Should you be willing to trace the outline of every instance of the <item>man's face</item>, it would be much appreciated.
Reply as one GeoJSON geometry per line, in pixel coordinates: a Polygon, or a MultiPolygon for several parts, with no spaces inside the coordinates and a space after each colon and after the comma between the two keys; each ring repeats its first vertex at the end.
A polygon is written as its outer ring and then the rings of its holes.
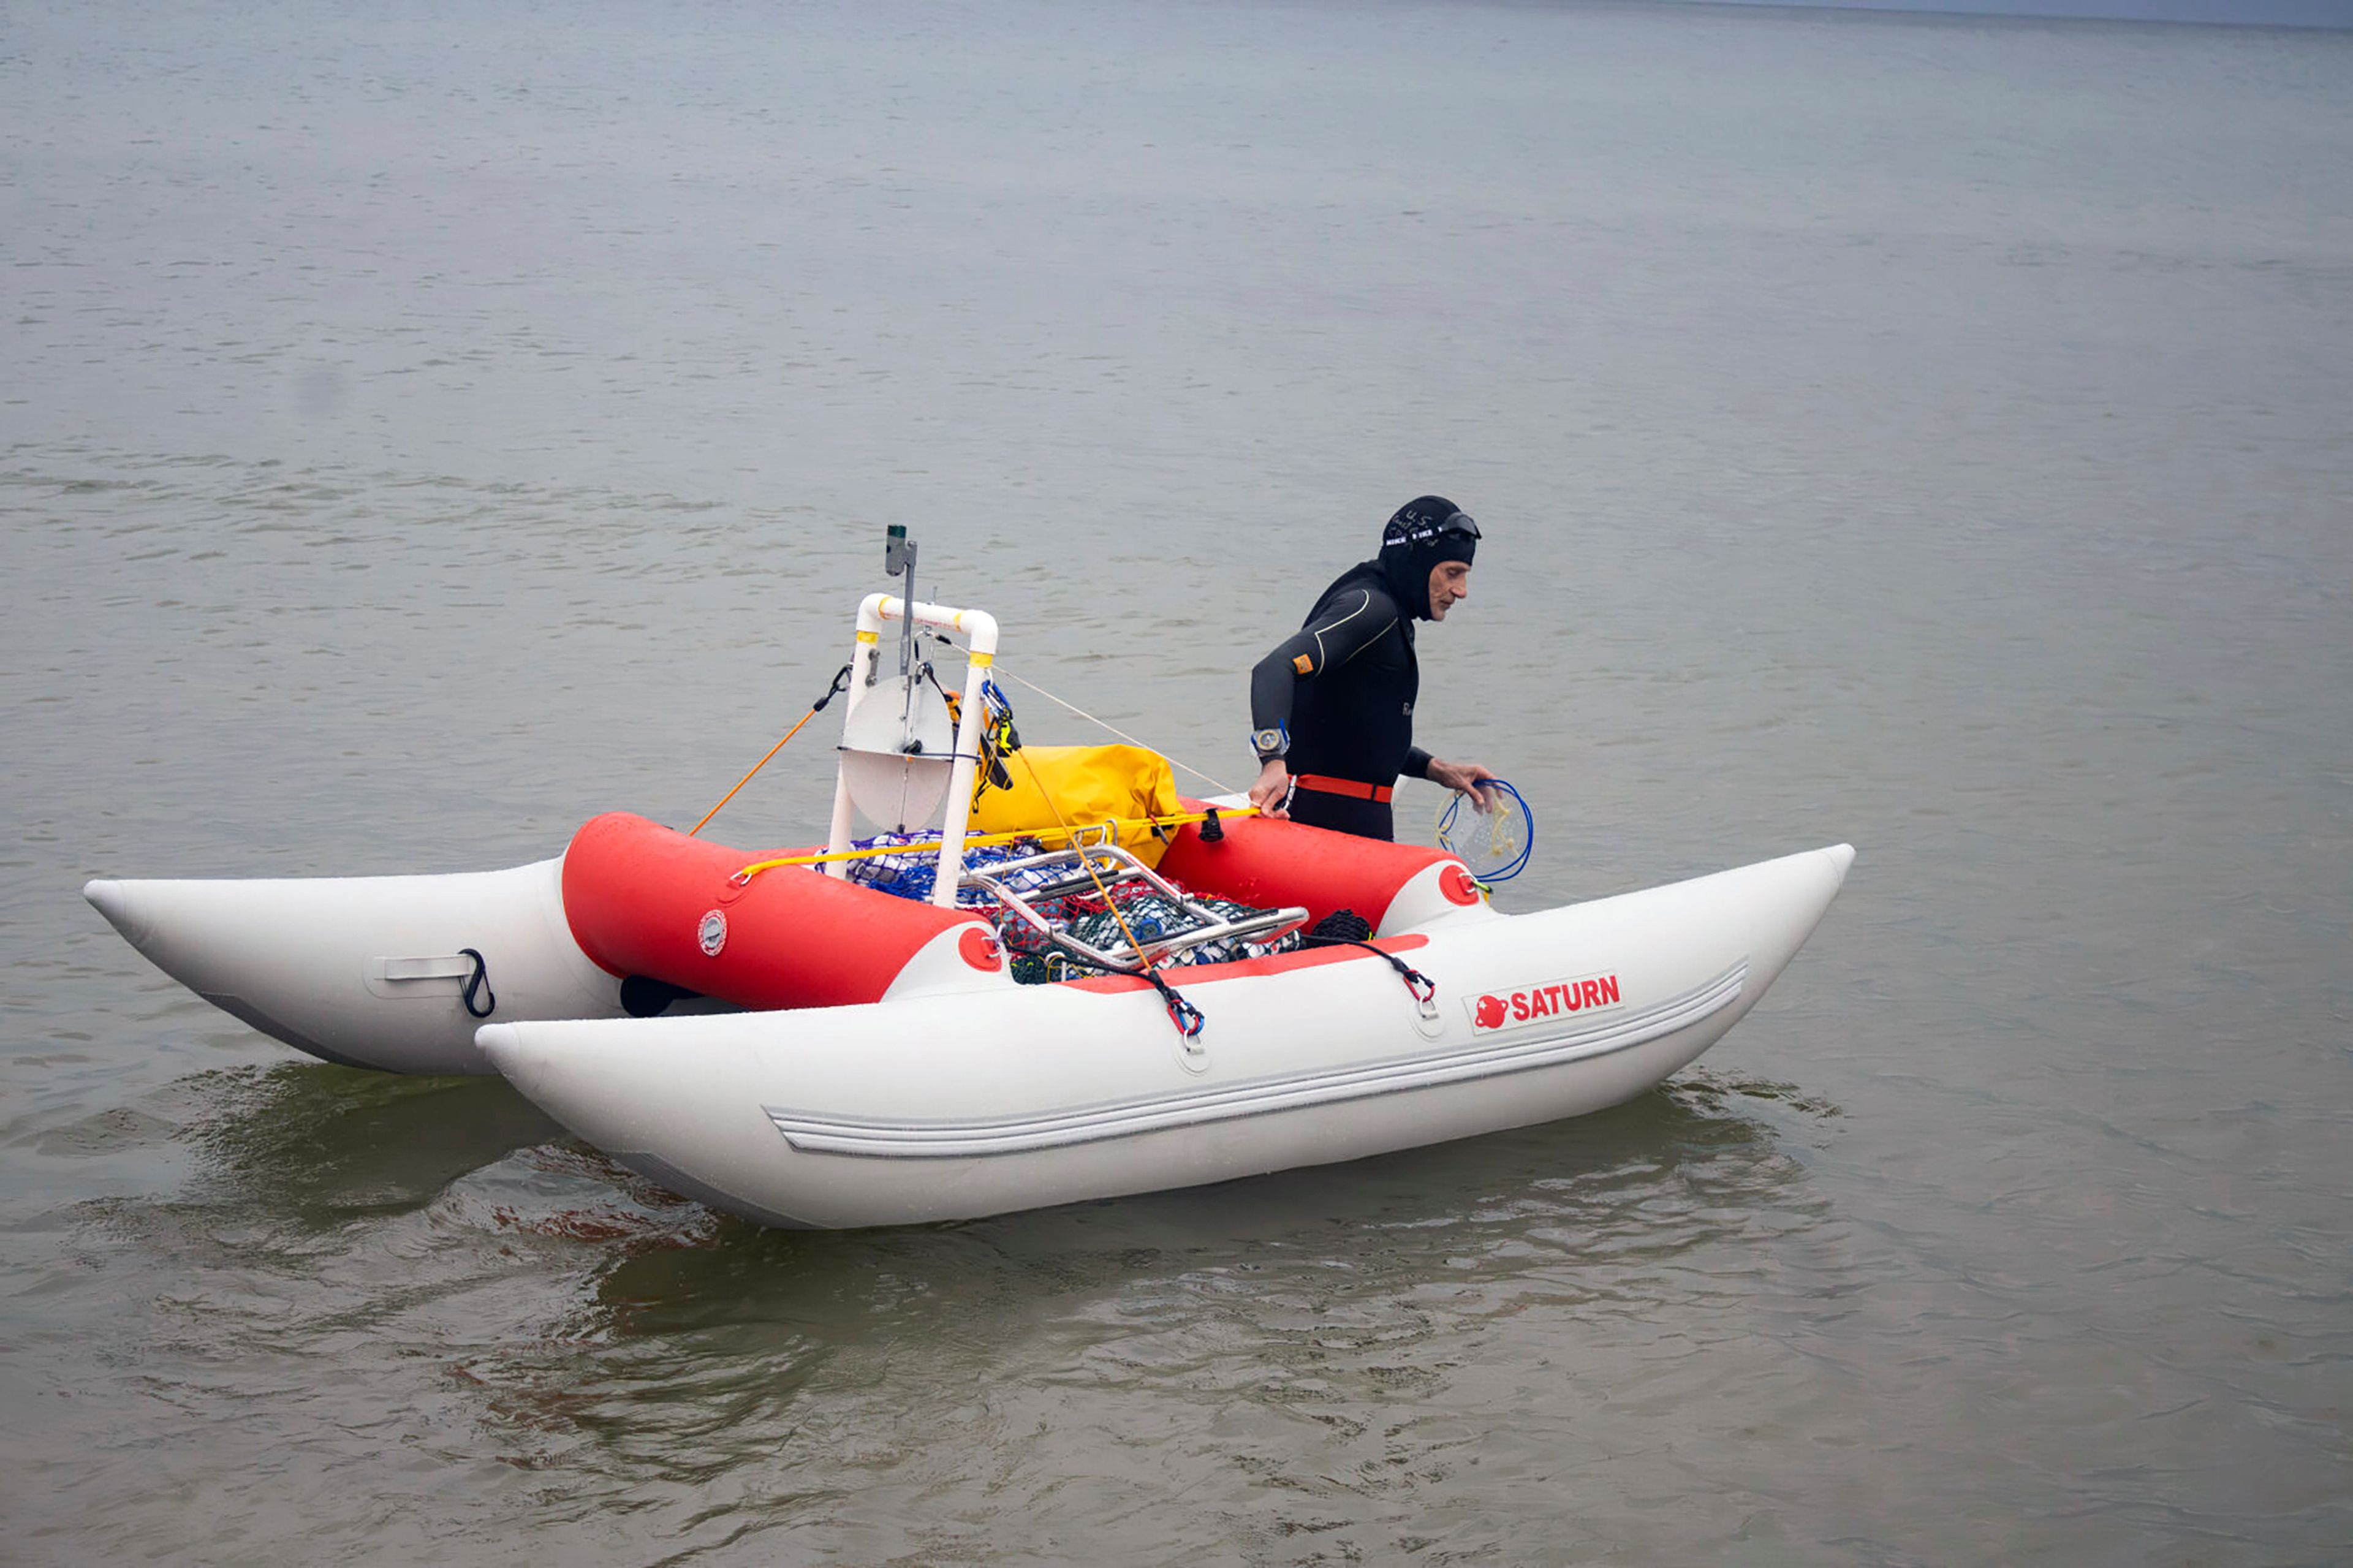
{"type": "Polygon", "coordinates": [[[1443,562],[1433,567],[1429,583],[1430,619],[1441,622],[1451,605],[1468,598],[1468,583],[1472,569],[1469,564],[1460,562],[1443,562]]]}

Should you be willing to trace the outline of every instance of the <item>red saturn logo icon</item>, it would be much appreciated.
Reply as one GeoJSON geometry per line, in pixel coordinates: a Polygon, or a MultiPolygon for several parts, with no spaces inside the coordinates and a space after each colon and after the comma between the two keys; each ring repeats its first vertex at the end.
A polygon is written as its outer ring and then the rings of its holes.
{"type": "Polygon", "coordinates": [[[1482,1029],[1491,1029],[1500,1026],[1504,1021],[1507,1011],[1506,1004],[1502,998],[1490,994],[1480,996],[1477,1004],[1476,1026],[1482,1029]]]}

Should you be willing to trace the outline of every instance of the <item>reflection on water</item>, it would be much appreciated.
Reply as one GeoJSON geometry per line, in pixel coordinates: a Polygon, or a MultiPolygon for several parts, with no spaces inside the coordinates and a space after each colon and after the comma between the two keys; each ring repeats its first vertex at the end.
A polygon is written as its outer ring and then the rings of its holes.
{"type": "Polygon", "coordinates": [[[273,1216],[294,1230],[322,1231],[367,1215],[401,1215],[427,1205],[456,1178],[563,1133],[559,1126],[499,1079],[403,1077],[307,1062],[287,1062],[269,1068],[204,1075],[207,1110],[188,1126],[184,1135],[203,1153],[208,1180],[191,1197],[206,1206],[231,1206],[273,1216]]]}

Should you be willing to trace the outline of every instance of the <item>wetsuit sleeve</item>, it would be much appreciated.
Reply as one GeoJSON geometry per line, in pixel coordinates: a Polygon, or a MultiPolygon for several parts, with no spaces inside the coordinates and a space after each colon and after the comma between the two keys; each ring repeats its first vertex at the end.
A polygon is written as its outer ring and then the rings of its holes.
{"type": "Polygon", "coordinates": [[[1296,683],[1346,663],[1385,634],[1400,618],[1397,607],[1385,595],[1360,586],[1341,593],[1312,616],[1307,625],[1271,651],[1253,668],[1251,684],[1252,729],[1257,732],[1278,727],[1288,732],[1296,683]]]}
{"type": "Polygon", "coordinates": [[[1432,754],[1418,746],[1409,748],[1402,771],[1404,776],[1425,780],[1429,777],[1428,767],[1433,759],[1432,754]]]}

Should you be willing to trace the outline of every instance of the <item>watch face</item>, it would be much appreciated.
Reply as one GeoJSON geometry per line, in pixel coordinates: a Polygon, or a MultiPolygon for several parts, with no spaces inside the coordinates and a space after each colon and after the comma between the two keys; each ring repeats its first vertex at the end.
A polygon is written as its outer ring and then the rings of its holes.
{"type": "Polygon", "coordinates": [[[1287,749],[1287,737],[1281,728],[1271,728],[1256,731],[1252,736],[1253,748],[1262,755],[1279,754],[1287,749]]]}

